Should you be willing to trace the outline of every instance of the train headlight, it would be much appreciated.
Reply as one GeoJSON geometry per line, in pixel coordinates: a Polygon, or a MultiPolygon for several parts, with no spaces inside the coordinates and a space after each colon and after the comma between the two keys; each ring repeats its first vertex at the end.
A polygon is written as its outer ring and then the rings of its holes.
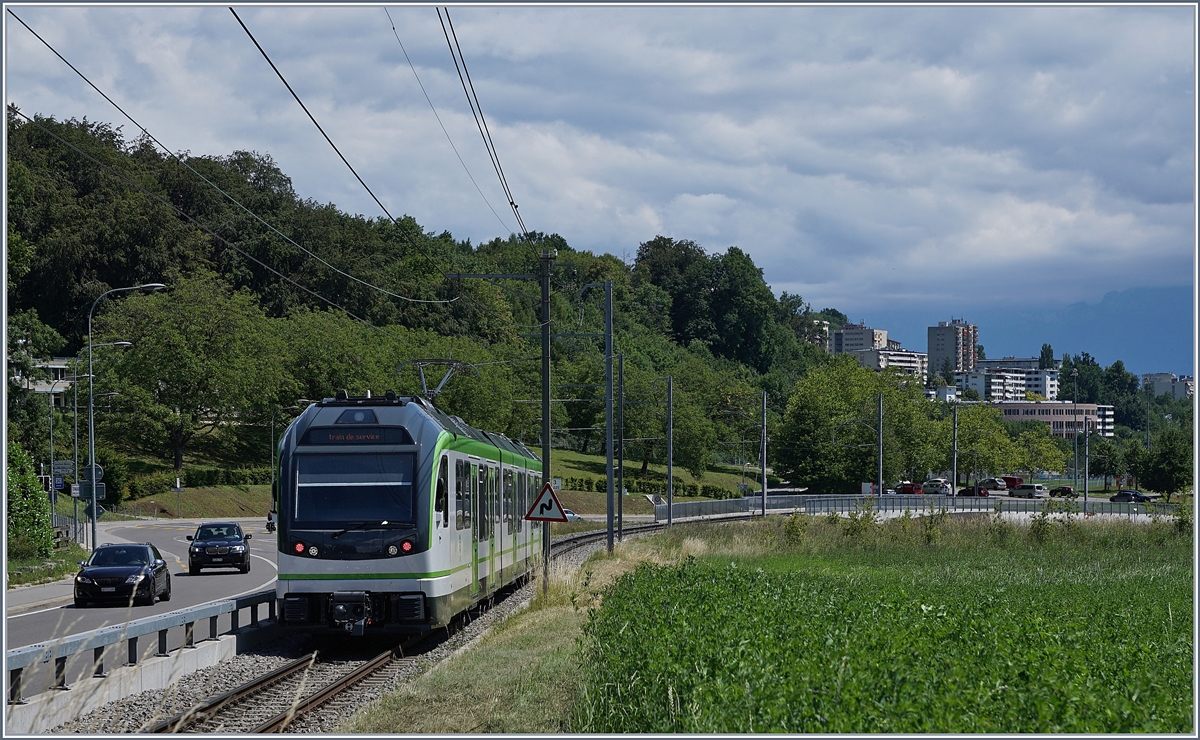
{"type": "Polygon", "coordinates": [[[393,544],[388,546],[387,551],[388,556],[395,556],[400,552],[396,545],[393,544]]]}
{"type": "Polygon", "coordinates": [[[294,549],[295,553],[299,554],[303,554],[306,549],[304,543],[300,542],[296,542],[294,545],[294,549]]]}
{"type": "Polygon", "coordinates": [[[314,544],[308,548],[308,555],[315,557],[318,555],[318,549],[314,544]]]}

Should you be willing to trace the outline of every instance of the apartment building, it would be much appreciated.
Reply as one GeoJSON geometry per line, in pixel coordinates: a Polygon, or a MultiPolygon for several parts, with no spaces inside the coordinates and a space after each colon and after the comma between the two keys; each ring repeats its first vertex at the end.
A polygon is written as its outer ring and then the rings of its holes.
{"type": "Polygon", "coordinates": [[[1114,410],[1112,406],[1047,400],[1049,401],[1014,401],[998,402],[991,404],[1000,409],[1004,419],[1014,421],[1035,420],[1044,422],[1049,426],[1052,434],[1061,437],[1069,437],[1087,430],[1104,437],[1112,437],[1114,433],[1114,410]]]}
{"type": "Polygon", "coordinates": [[[1013,401],[1024,400],[1025,389],[1025,372],[1018,370],[995,370],[987,372],[955,372],[956,385],[962,391],[974,389],[981,399],[990,402],[1013,401]]]}
{"type": "Polygon", "coordinates": [[[878,371],[893,367],[920,378],[923,383],[928,376],[928,356],[924,353],[901,350],[868,349],[857,353],[860,364],[864,367],[878,371]]]}
{"type": "Polygon", "coordinates": [[[1177,376],[1171,373],[1153,373],[1141,375],[1142,389],[1149,389],[1152,394],[1156,396],[1167,394],[1176,399],[1194,396],[1194,380],[1192,376],[1177,376]]]}
{"type": "Polygon", "coordinates": [[[955,386],[947,385],[939,385],[935,387],[927,387],[925,390],[925,397],[930,400],[937,400],[951,402],[958,402],[960,399],[959,389],[955,386]]]}
{"type": "Polygon", "coordinates": [[[976,325],[968,324],[961,320],[956,319],[948,322],[939,322],[937,326],[927,328],[928,348],[927,353],[930,367],[935,374],[941,372],[945,362],[948,358],[954,372],[973,372],[976,368],[976,347],[978,343],[978,329],[976,325]]]}
{"type": "Polygon", "coordinates": [[[833,331],[830,340],[830,352],[834,354],[848,353],[854,353],[867,350],[888,349],[887,331],[874,329],[863,324],[847,324],[841,329],[833,331]]]}
{"type": "MultiPolygon", "coordinates": [[[[71,399],[67,397],[72,388],[73,368],[76,358],[72,357],[57,357],[52,359],[42,360],[35,360],[34,365],[39,369],[48,371],[49,379],[23,379],[25,387],[41,394],[51,394],[52,403],[57,407],[63,406],[65,402],[69,403],[71,399]]],[[[81,372],[86,376],[86,362],[81,372]]]]}
{"type": "MultiPolygon", "coordinates": [[[[1040,357],[1021,358],[1009,356],[1001,358],[977,359],[976,369],[986,370],[991,369],[1012,369],[1035,370],[1040,368],[1040,357]]],[[[1052,369],[1060,371],[1063,361],[1055,359],[1052,369]]]]}
{"type": "Polygon", "coordinates": [[[1060,384],[1059,373],[1061,366],[1061,361],[1055,360],[1053,369],[1040,369],[1040,358],[1036,357],[1028,358],[1006,357],[997,359],[977,359],[976,370],[984,372],[1003,371],[1020,371],[1024,373],[1025,390],[1040,395],[1049,400],[1057,399],[1060,384]]]}

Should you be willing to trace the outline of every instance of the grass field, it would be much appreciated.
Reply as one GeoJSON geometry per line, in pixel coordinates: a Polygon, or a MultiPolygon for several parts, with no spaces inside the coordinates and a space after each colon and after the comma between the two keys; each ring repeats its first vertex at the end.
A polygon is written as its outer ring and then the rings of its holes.
{"type": "Polygon", "coordinates": [[[661,538],[663,549],[696,556],[664,565],[644,565],[618,579],[584,629],[583,678],[572,727],[581,732],[697,733],[766,732],[939,733],[984,732],[1189,732],[1192,728],[1192,544],[1168,524],[1054,522],[1043,532],[995,520],[871,523],[796,519],[790,528],[756,524],[736,535],[711,527],[680,527],[661,538]]]}
{"type": "Polygon", "coordinates": [[[940,517],[891,521],[781,518],[728,525],[679,525],[667,534],[621,542],[613,555],[594,556],[579,572],[552,574],[550,591],[474,645],[357,715],[342,731],[359,732],[672,732],[1189,732],[1192,726],[1192,538],[1165,520],[1154,524],[1049,520],[1049,530],[991,519],[940,517]]]}

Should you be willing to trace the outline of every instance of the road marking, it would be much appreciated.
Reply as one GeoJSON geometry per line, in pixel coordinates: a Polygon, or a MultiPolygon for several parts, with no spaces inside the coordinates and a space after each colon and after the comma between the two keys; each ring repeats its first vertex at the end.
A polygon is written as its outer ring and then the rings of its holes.
{"type": "MultiPolygon", "coordinates": [[[[62,606],[51,607],[35,611],[27,612],[21,614],[8,616],[7,619],[14,619],[26,616],[29,616],[56,610],[65,609],[68,605],[60,605],[62,606]]],[[[67,596],[62,598],[68,598],[67,596]]]]}

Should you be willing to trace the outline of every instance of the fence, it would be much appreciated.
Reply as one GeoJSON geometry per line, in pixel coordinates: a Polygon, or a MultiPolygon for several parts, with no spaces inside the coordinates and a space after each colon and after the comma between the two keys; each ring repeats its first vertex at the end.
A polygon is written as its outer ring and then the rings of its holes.
{"type": "MultiPolygon", "coordinates": [[[[1061,499],[1021,499],[982,497],[958,497],[925,495],[849,496],[800,494],[796,495],[767,495],[767,513],[789,513],[793,510],[808,514],[823,514],[833,512],[846,515],[869,504],[880,513],[919,512],[931,508],[956,512],[1022,512],[1035,513],[1043,511],[1049,502],[1061,499]]],[[[742,513],[762,513],[761,496],[749,496],[742,499],[676,503],[672,508],[672,519],[742,513]]],[[[1091,499],[1085,503],[1082,498],[1061,500],[1072,503],[1078,513],[1125,516],[1146,515],[1172,516],[1177,504],[1157,503],[1121,503],[1091,499]]],[[[667,504],[659,504],[655,507],[655,521],[667,521],[667,504]]]]}
{"type": "Polygon", "coordinates": [[[96,677],[104,677],[104,654],[107,647],[127,640],[127,665],[137,665],[139,658],[138,637],[158,633],[158,655],[167,655],[167,633],[170,628],[185,626],[185,647],[195,646],[195,623],[206,618],[210,619],[208,640],[217,640],[217,617],[227,613],[231,614],[231,635],[239,630],[239,610],[246,608],[251,609],[251,626],[257,626],[259,622],[259,605],[265,602],[268,606],[268,619],[274,620],[276,616],[276,590],[270,589],[227,600],[215,602],[98,629],[64,638],[55,642],[36,644],[8,651],[6,655],[6,667],[9,672],[9,703],[21,703],[24,669],[36,663],[55,661],[55,686],[66,687],[66,664],[68,657],[93,649],[94,673],[96,677]]]}

